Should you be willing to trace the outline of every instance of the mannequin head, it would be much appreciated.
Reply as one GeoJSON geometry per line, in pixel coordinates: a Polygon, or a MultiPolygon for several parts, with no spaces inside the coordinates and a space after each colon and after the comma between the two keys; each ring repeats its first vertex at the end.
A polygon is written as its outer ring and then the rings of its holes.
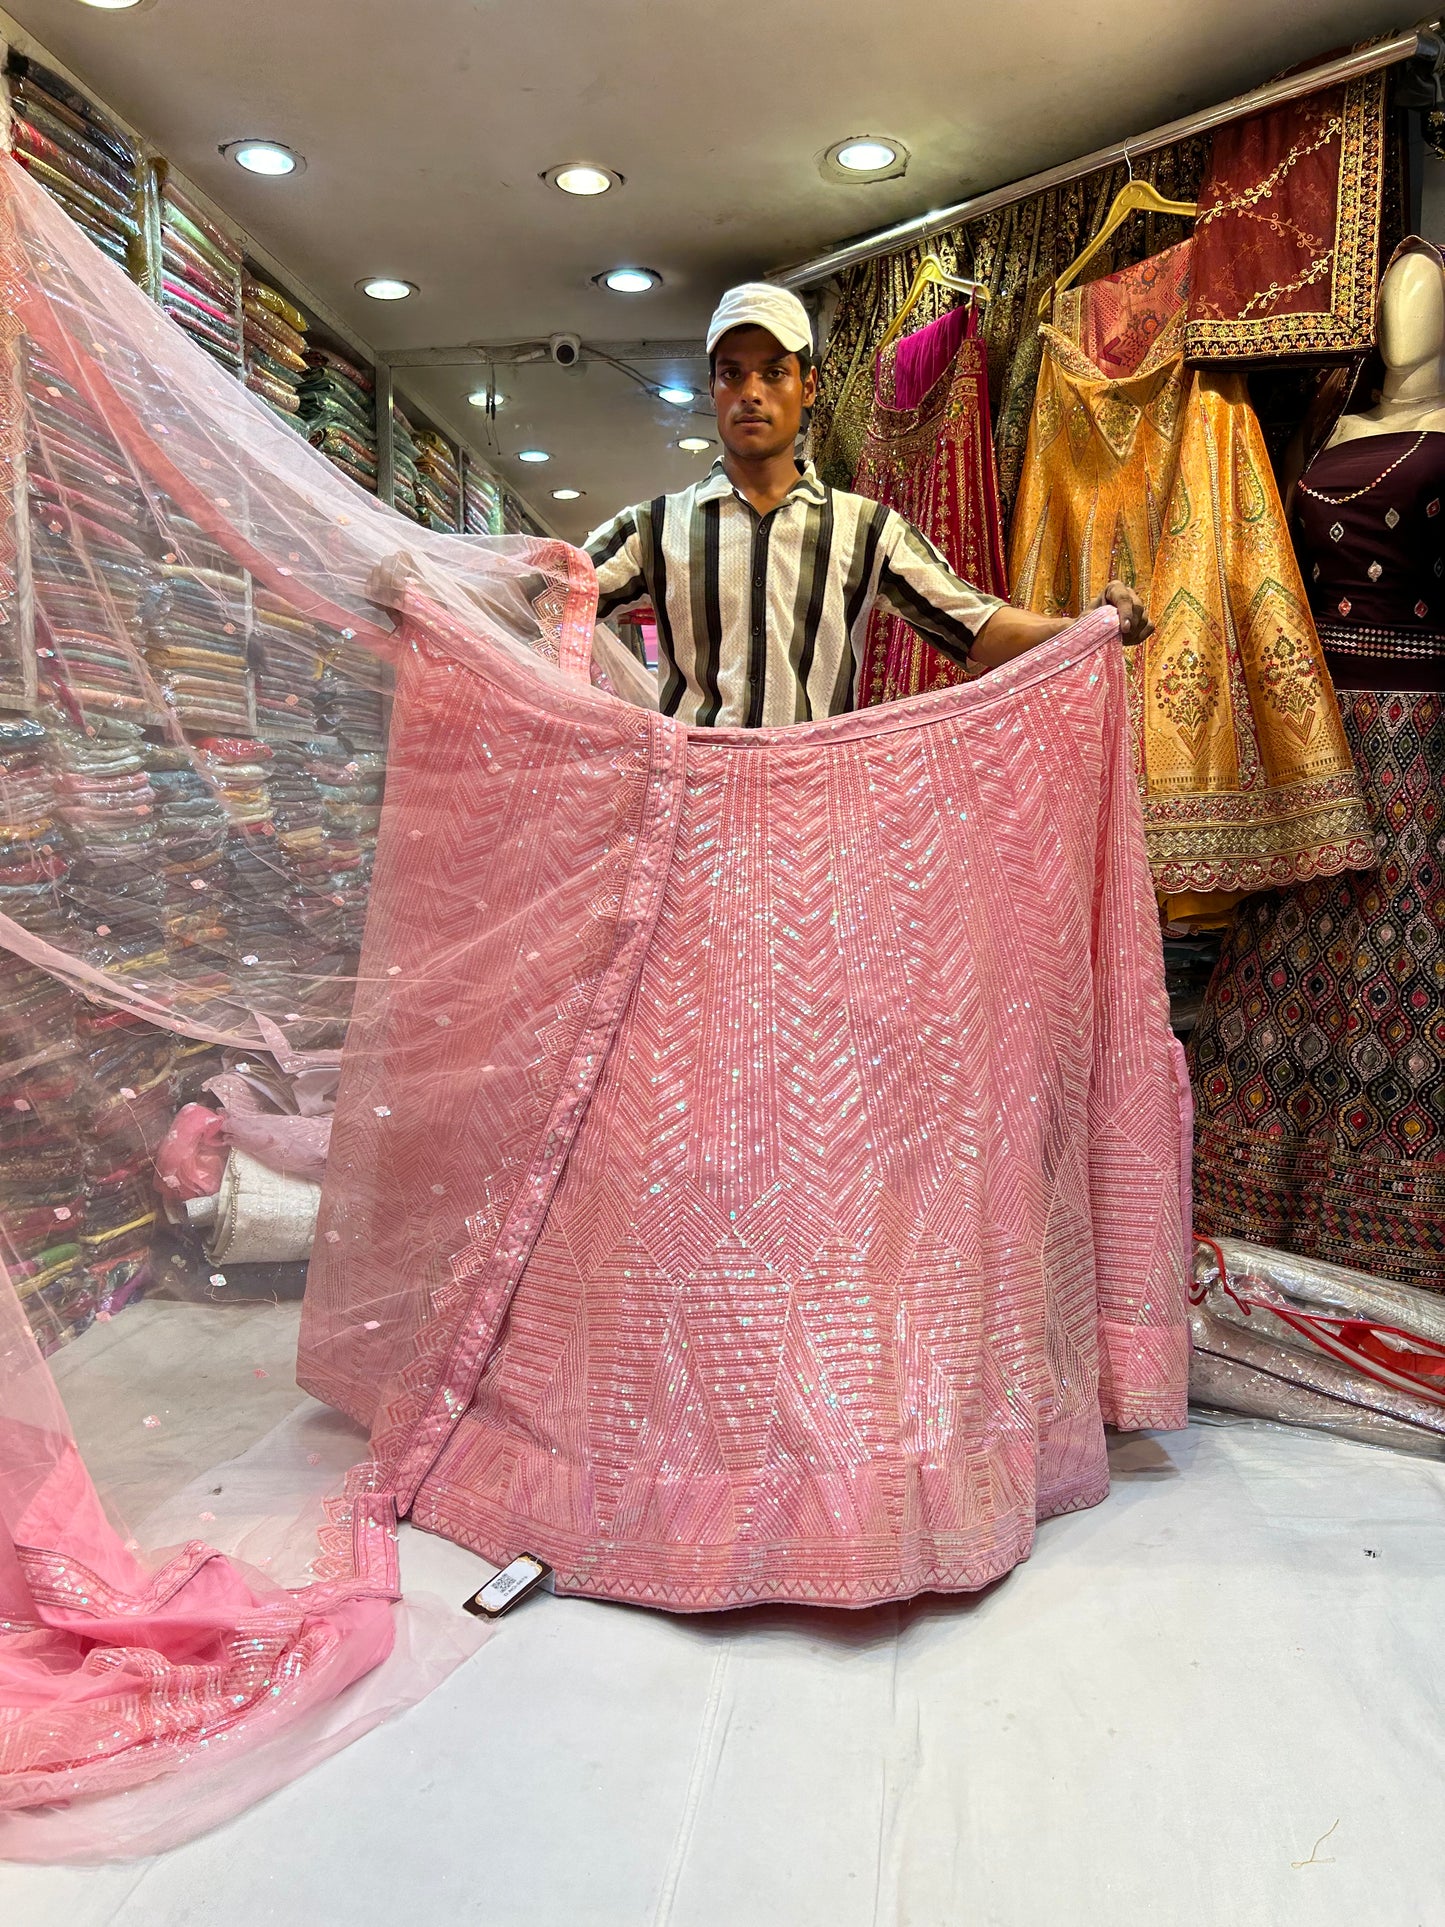
{"type": "Polygon", "coordinates": [[[1380,283],[1378,330],[1379,348],[1388,376],[1398,377],[1425,364],[1435,364],[1445,353],[1445,271],[1433,250],[1415,246],[1395,257],[1380,283]]]}

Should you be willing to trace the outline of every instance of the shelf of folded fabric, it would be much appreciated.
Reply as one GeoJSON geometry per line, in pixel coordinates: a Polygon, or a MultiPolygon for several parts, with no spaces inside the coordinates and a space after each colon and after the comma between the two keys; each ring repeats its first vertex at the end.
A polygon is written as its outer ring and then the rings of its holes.
{"type": "Polygon", "coordinates": [[[150,164],[158,208],[161,255],[158,295],[162,307],[194,341],[232,374],[244,374],[243,293],[243,255],[241,245],[187,195],[160,160],[150,164]]]}
{"type": "Polygon", "coordinates": [[[456,451],[442,434],[430,427],[417,430],[415,436],[419,477],[420,518],[425,525],[440,532],[455,533],[461,529],[461,469],[456,451]]]}
{"type": "Polygon", "coordinates": [[[499,535],[505,532],[502,485],[491,475],[472,462],[467,462],[465,477],[465,533],[479,535],[499,535]]]}
{"type": "Polygon", "coordinates": [[[30,58],[12,51],[6,65],[11,117],[10,139],[13,156],[106,254],[139,281],[144,273],[139,165],[134,145],[122,131],[64,79],[30,58]]]}
{"type": "Polygon", "coordinates": [[[321,450],[342,471],[373,495],[377,490],[377,446],[374,378],[364,366],[331,347],[312,342],[306,353],[307,372],[298,389],[303,429],[312,445],[321,450]]]}
{"type": "Polygon", "coordinates": [[[300,388],[307,374],[307,325],[305,315],[278,290],[248,274],[243,279],[243,323],[246,385],[293,427],[300,428],[300,388]]]}

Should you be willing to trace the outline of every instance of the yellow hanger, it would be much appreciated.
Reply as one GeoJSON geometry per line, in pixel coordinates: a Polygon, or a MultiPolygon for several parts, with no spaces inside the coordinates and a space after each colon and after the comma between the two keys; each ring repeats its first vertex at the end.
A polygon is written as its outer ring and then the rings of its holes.
{"type": "Polygon", "coordinates": [[[1193,219],[1198,213],[1197,204],[1166,199],[1151,183],[1131,178],[1116,197],[1099,231],[1080,254],[1047,289],[1041,299],[1038,312],[1040,321],[1047,320],[1056,297],[1078,278],[1132,212],[1141,211],[1193,219]]]}
{"type": "Polygon", "coordinates": [[[986,303],[989,298],[988,288],[979,282],[949,274],[935,255],[929,253],[921,261],[905,298],[877,351],[881,353],[902,334],[905,321],[929,286],[940,286],[968,295],[975,303],[986,303]]]}

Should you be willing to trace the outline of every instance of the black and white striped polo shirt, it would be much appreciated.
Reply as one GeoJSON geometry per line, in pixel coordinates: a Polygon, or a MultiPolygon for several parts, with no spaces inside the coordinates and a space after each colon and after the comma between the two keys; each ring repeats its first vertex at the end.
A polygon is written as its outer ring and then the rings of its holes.
{"type": "Polygon", "coordinates": [[[782,504],[762,517],[729,480],[719,459],[706,477],[687,490],[627,509],[592,535],[585,546],[597,570],[602,618],[641,601],[651,601],[658,624],[660,708],[686,722],[707,725],[773,725],[822,718],[854,707],[867,616],[876,601],[885,604],[955,661],[966,662],[973,637],[1001,603],[959,579],[936,548],[897,512],[860,496],[826,487],[809,463],[782,504]]]}

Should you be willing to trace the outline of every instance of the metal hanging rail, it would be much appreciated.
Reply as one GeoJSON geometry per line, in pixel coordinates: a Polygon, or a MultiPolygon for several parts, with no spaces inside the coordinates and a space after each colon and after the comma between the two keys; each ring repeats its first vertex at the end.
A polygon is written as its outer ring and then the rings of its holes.
{"type": "Polygon", "coordinates": [[[803,263],[773,272],[767,279],[795,291],[818,284],[855,265],[932,238],[967,221],[975,220],[1026,198],[1256,112],[1345,81],[1355,79],[1423,53],[1439,63],[1445,48],[1432,32],[1422,29],[1403,33],[1371,47],[1269,83],[1250,92],[1063,164],[843,245],[803,263]]]}

